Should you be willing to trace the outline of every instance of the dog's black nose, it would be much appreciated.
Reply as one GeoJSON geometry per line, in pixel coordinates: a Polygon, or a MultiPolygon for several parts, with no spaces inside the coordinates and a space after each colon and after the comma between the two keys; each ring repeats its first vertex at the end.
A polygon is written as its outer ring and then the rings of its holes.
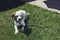
{"type": "Polygon", "coordinates": [[[19,21],[21,20],[20,18],[19,21]]]}

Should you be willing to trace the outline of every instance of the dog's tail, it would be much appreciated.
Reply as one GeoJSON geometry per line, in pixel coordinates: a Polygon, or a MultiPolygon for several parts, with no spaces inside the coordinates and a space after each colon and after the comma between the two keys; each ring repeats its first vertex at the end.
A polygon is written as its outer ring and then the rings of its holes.
{"type": "Polygon", "coordinates": [[[28,15],[32,15],[30,13],[26,13],[28,15]]]}

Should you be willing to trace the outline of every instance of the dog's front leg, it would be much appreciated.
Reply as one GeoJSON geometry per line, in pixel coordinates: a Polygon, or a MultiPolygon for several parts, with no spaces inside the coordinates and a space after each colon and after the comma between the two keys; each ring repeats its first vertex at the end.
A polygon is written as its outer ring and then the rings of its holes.
{"type": "Polygon", "coordinates": [[[15,34],[19,33],[18,32],[18,29],[17,25],[14,25],[15,30],[15,34]]]}
{"type": "Polygon", "coordinates": [[[22,33],[24,31],[25,23],[23,20],[22,25],[22,29],[21,27],[22,33]]]}

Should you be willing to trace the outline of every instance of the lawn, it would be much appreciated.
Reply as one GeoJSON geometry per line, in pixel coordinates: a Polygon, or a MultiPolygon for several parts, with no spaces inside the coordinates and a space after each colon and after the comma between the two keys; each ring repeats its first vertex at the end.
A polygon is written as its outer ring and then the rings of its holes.
{"type": "Polygon", "coordinates": [[[8,10],[0,12],[0,40],[60,40],[60,14],[56,13],[57,12],[52,12],[45,9],[40,8],[35,6],[33,6],[29,4],[23,4],[25,5],[19,6],[19,7],[8,10]],[[28,28],[27,33],[25,33],[19,32],[18,34],[14,34],[14,28],[13,21],[11,17],[11,15],[14,11],[18,11],[16,10],[24,10],[32,15],[29,16],[29,19],[27,25],[28,28]]]}

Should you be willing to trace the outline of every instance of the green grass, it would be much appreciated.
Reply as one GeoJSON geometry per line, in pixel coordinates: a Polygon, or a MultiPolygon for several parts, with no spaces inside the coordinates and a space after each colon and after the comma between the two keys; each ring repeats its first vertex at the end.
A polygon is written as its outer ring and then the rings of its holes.
{"type": "Polygon", "coordinates": [[[19,6],[19,7],[8,10],[0,12],[0,40],[60,40],[60,14],[56,13],[57,12],[52,12],[38,7],[27,4],[23,4],[25,5],[19,6]],[[22,9],[30,13],[32,15],[29,16],[28,25],[27,23],[28,28],[32,29],[31,34],[29,36],[21,32],[19,32],[19,33],[15,35],[14,32],[14,28],[13,21],[11,17],[11,15],[14,11],[21,10],[22,10],[22,9]]]}

